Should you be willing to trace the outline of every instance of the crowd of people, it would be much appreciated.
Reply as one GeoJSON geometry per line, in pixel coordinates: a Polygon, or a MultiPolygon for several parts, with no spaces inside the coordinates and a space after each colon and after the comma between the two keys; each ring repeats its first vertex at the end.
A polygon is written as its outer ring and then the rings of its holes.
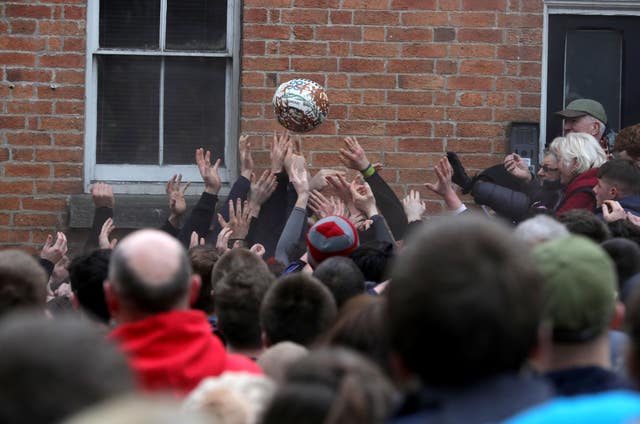
{"type": "Polygon", "coordinates": [[[509,153],[503,162],[470,178],[456,152],[449,152],[434,164],[435,180],[424,183],[425,189],[441,198],[447,213],[429,217],[421,194],[414,190],[399,200],[356,138],[347,137],[336,155],[336,168],[310,172],[300,147],[288,133],[274,134],[268,170],[256,171],[249,137],[239,139],[241,173],[217,209],[222,181],[210,152],[198,148],[194,157],[205,187],[197,203],[188,211],[185,195],[188,185],[176,174],[166,184],[170,217],[156,229],[143,229],[113,240],[114,222],[115,197],[109,184],[97,183],[90,189],[95,207],[93,226],[82,253],[68,259],[65,233],[49,236],[37,259],[17,249],[0,252],[0,423],[391,423],[580,422],[621,423],[640,418],[640,396],[634,393],[640,378],[640,217],[640,124],[625,128],[609,143],[604,110],[596,101],[581,98],[559,113],[565,121],[565,134],[551,142],[536,173],[520,155],[509,153]],[[459,193],[470,193],[474,204],[465,204],[459,193]]]}

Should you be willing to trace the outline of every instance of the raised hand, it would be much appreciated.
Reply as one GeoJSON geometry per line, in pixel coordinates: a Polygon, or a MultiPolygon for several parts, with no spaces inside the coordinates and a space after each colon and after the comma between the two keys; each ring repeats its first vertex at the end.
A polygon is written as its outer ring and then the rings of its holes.
{"type": "Polygon", "coordinates": [[[112,232],[116,227],[115,226],[112,218],[108,218],[104,223],[101,229],[98,239],[99,248],[104,249],[109,249],[113,250],[115,247],[118,241],[117,239],[109,240],[109,238],[112,232]]]}
{"type": "Polygon", "coordinates": [[[254,166],[254,163],[251,152],[251,143],[247,135],[242,135],[239,139],[239,147],[241,167],[241,175],[246,178],[250,179],[254,166]]]}
{"type": "Polygon", "coordinates": [[[218,234],[216,242],[216,249],[220,255],[221,255],[230,250],[228,244],[232,231],[229,227],[223,227],[221,231],[218,234]]]}
{"type": "Polygon", "coordinates": [[[345,205],[350,214],[354,214],[358,211],[354,204],[353,197],[351,192],[350,185],[344,176],[339,174],[334,176],[327,176],[326,179],[330,186],[334,191],[338,197],[345,205]]]}
{"type": "Polygon", "coordinates": [[[507,171],[517,178],[529,181],[532,179],[532,176],[529,169],[527,163],[518,155],[514,153],[507,155],[504,161],[504,166],[507,171]]]}
{"type": "Polygon", "coordinates": [[[68,250],[67,245],[67,240],[65,234],[61,232],[57,232],[55,243],[53,240],[53,236],[49,233],[40,253],[40,257],[54,264],[61,260],[68,250]]]}
{"type": "Polygon", "coordinates": [[[235,207],[232,199],[229,200],[229,222],[225,221],[222,215],[218,213],[218,221],[222,228],[231,228],[234,239],[240,239],[244,240],[248,233],[251,220],[250,210],[248,206],[248,201],[244,201],[244,206],[241,198],[237,198],[236,201],[235,207]]]}
{"type": "Polygon", "coordinates": [[[276,132],[274,132],[270,155],[271,159],[271,172],[276,174],[282,171],[287,153],[292,147],[292,141],[289,132],[284,130],[279,137],[276,132]]]}
{"type": "Polygon", "coordinates": [[[407,215],[408,222],[418,221],[421,220],[426,208],[425,202],[421,200],[419,192],[415,190],[411,190],[407,196],[402,200],[403,207],[406,215],[407,215]]]}
{"type": "Polygon", "coordinates": [[[344,140],[344,147],[339,150],[339,160],[347,167],[359,171],[363,171],[368,167],[370,163],[363,148],[360,145],[355,137],[346,137],[344,140]]]}
{"type": "Polygon", "coordinates": [[[210,150],[205,153],[203,148],[198,148],[196,151],[196,162],[203,181],[205,184],[205,191],[211,194],[217,195],[222,185],[218,170],[221,160],[218,158],[212,167],[210,160],[211,156],[210,150]]]}
{"type": "Polygon", "coordinates": [[[447,157],[443,156],[434,167],[437,180],[433,183],[425,183],[424,186],[441,197],[443,198],[448,208],[454,210],[463,205],[455,192],[452,181],[453,169],[447,157]]]}
{"type": "Polygon", "coordinates": [[[180,187],[182,176],[181,174],[174,174],[172,178],[167,183],[165,191],[168,196],[170,213],[169,220],[174,227],[179,228],[179,219],[185,212],[187,208],[185,193],[191,182],[186,182],[182,188],[180,187]]]}
{"type": "Polygon", "coordinates": [[[328,176],[335,176],[340,175],[344,176],[345,172],[340,170],[330,169],[321,169],[311,178],[309,185],[310,191],[316,190],[320,191],[328,186],[328,182],[326,178],[328,176]]]}
{"type": "Polygon", "coordinates": [[[277,177],[269,170],[265,170],[256,182],[254,173],[251,176],[251,183],[248,197],[249,201],[249,207],[251,216],[255,218],[258,217],[262,204],[271,196],[277,187],[277,177]]]}
{"type": "Polygon", "coordinates": [[[328,216],[336,215],[345,216],[345,208],[343,202],[333,196],[329,199],[317,190],[310,191],[309,206],[319,220],[328,216]]]}
{"type": "Polygon", "coordinates": [[[614,222],[619,220],[623,220],[627,219],[630,214],[627,214],[626,212],[618,201],[610,200],[605,200],[602,205],[602,209],[603,217],[606,222],[614,222]]]}
{"type": "Polygon", "coordinates": [[[108,184],[100,182],[97,182],[92,185],[90,189],[90,194],[91,192],[93,202],[96,208],[101,207],[108,207],[113,209],[115,204],[115,200],[112,186],[108,184]]]}
{"type": "Polygon", "coordinates": [[[359,184],[355,179],[350,186],[350,190],[353,198],[354,204],[358,210],[362,211],[369,219],[374,215],[378,214],[374,195],[368,183],[359,184]]]}
{"type": "Polygon", "coordinates": [[[198,233],[196,231],[192,231],[190,238],[190,240],[189,249],[193,248],[193,247],[201,245],[205,245],[205,240],[204,238],[200,238],[198,237],[198,233]]]}

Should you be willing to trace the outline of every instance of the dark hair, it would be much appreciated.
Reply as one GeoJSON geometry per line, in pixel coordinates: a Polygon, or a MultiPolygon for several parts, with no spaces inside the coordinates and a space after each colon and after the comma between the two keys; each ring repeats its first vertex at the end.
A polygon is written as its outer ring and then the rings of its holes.
{"type": "Polygon", "coordinates": [[[560,222],[564,224],[571,233],[576,234],[583,235],[589,238],[596,243],[599,244],[611,237],[610,231],[606,224],[594,214],[588,210],[580,209],[575,209],[562,213],[557,217],[560,222]]]}
{"type": "Polygon", "coordinates": [[[369,423],[382,423],[388,416],[394,400],[394,388],[377,367],[356,353],[343,349],[335,349],[314,351],[290,366],[286,374],[285,380],[264,412],[262,424],[303,422],[307,424],[369,423]]]}
{"type": "Polygon", "coordinates": [[[634,161],[626,159],[612,159],[599,166],[597,177],[606,181],[611,184],[615,184],[621,193],[620,197],[625,197],[640,194],[640,167],[638,167],[634,161]]]}
{"type": "Polygon", "coordinates": [[[2,350],[0,357],[0,401],[0,423],[50,423],[57,422],[74,413],[112,397],[125,395],[134,391],[134,381],[123,354],[112,345],[90,322],[72,317],[57,316],[55,320],[47,319],[42,312],[38,314],[18,314],[9,316],[0,323],[0,343],[2,350]]]}
{"type": "Polygon", "coordinates": [[[362,271],[366,281],[370,281],[379,283],[388,279],[388,274],[391,267],[394,256],[394,248],[391,243],[382,241],[370,241],[362,244],[351,253],[350,257],[362,271]]]}
{"type": "Polygon", "coordinates": [[[31,307],[43,309],[45,305],[46,297],[45,287],[47,283],[48,279],[46,272],[37,261],[26,253],[22,251],[14,249],[0,251],[0,316],[19,308],[31,307]]]}
{"type": "Polygon", "coordinates": [[[286,276],[272,284],[265,296],[260,311],[260,321],[262,329],[265,333],[269,344],[273,345],[282,341],[291,341],[307,347],[315,341],[318,336],[330,326],[336,314],[336,306],[330,291],[313,277],[302,273],[295,273],[286,276]]]}
{"type": "Polygon", "coordinates": [[[437,225],[426,226],[412,237],[397,260],[392,273],[392,279],[386,291],[388,300],[388,325],[391,348],[401,357],[405,367],[417,374],[427,385],[460,387],[503,372],[514,372],[521,368],[537,342],[538,328],[543,311],[542,281],[525,245],[514,239],[508,227],[492,220],[473,216],[442,218],[437,225]]]}
{"type": "Polygon", "coordinates": [[[640,245],[640,228],[626,219],[619,220],[608,223],[608,228],[611,234],[611,237],[615,237],[624,238],[632,241],[640,245]]]}
{"type": "Polygon", "coordinates": [[[608,254],[614,262],[616,267],[618,278],[618,290],[622,291],[622,284],[631,277],[640,271],[640,246],[633,241],[623,238],[616,237],[605,241],[600,245],[608,254]]]}
{"type": "Polygon", "coordinates": [[[74,293],[76,298],[84,310],[93,317],[103,322],[108,323],[110,319],[110,315],[106,303],[104,294],[103,283],[108,278],[109,263],[112,251],[109,249],[98,249],[80,256],[73,259],[69,267],[69,275],[71,287],[74,293]]]}
{"type": "Polygon", "coordinates": [[[384,372],[390,372],[388,338],[386,332],[386,298],[382,296],[374,296],[367,294],[361,294],[347,301],[340,310],[333,324],[322,336],[319,341],[319,345],[341,346],[353,349],[376,363],[384,372]]]}
{"type": "Polygon", "coordinates": [[[363,293],[365,288],[365,280],[363,274],[355,263],[349,257],[335,256],[326,259],[319,264],[313,272],[313,276],[323,283],[329,289],[333,296],[337,306],[339,308],[348,300],[353,297],[363,293]]]}
{"type": "Polygon", "coordinates": [[[198,297],[191,308],[201,310],[207,314],[213,313],[214,307],[214,303],[212,293],[211,277],[213,268],[220,256],[214,247],[206,245],[199,245],[191,248],[188,252],[189,259],[194,273],[201,277],[201,285],[198,297]]]}
{"type": "Polygon", "coordinates": [[[267,290],[276,279],[268,269],[263,261],[259,266],[251,266],[230,270],[217,282],[215,296],[215,309],[218,320],[218,327],[230,347],[237,349],[256,349],[262,347],[261,331],[259,322],[260,306],[267,290]]]}
{"type": "Polygon", "coordinates": [[[123,301],[139,311],[152,314],[170,311],[186,296],[190,287],[191,267],[185,251],[180,250],[180,264],[175,273],[166,281],[151,284],[129,267],[128,261],[122,250],[117,248],[112,252],[109,274],[109,278],[114,285],[114,289],[118,292],[123,301]]]}
{"type": "Polygon", "coordinates": [[[626,151],[629,156],[635,158],[640,158],[640,124],[636,124],[622,129],[616,136],[614,146],[614,151],[619,152],[626,151]]]}
{"type": "Polygon", "coordinates": [[[249,250],[244,248],[236,248],[228,251],[220,257],[214,266],[211,273],[211,284],[213,296],[215,297],[217,282],[223,278],[228,272],[246,267],[257,266],[264,262],[261,258],[249,250]]]}

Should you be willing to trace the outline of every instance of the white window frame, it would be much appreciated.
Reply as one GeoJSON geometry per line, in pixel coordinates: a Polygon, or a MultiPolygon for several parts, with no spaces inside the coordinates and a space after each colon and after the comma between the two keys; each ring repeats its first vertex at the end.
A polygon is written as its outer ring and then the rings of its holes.
{"type": "Polygon", "coordinates": [[[541,88],[540,129],[540,138],[539,142],[540,146],[540,161],[542,161],[543,151],[545,145],[547,112],[547,104],[548,56],[549,38],[548,34],[549,24],[549,15],[556,14],[588,15],[605,16],[640,16],[640,0],[544,0],[543,25],[543,44],[542,65],[541,88]]]}
{"type": "Polygon", "coordinates": [[[124,55],[170,57],[219,57],[231,59],[226,69],[225,124],[225,137],[224,162],[226,167],[219,169],[221,180],[227,184],[237,173],[237,144],[232,140],[237,140],[239,121],[240,42],[241,24],[241,0],[227,0],[227,29],[226,50],[217,52],[184,52],[164,51],[164,28],[167,9],[167,0],[161,0],[160,49],[156,51],[129,49],[101,49],[98,44],[99,32],[99,0],[89,0],[87,4],[87,19],[85,93],[84,172],[84,191],[88,192],[92,182],[101,181],[112,183],[115,193],[142,194],[163,194],[166,181],[174,174],[183,174],[183,181],[202,182],[194,161],[193,165],[136,165],[96,164],[98,75],[97,59],[101,55],[124,55]]]}

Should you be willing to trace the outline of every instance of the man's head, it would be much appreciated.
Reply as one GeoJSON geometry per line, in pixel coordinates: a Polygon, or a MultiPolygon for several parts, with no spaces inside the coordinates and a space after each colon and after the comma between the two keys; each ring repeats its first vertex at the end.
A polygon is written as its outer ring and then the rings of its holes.
{"type": "Polygon", "coordinates": [[[334,256],[347,256],[358,247],[359,241],[357,230],[349,220],[340,216],[330,216],[320,220],[313,225],[308,232],[306,238],[309,264],[313,267],[315,267],[326,258],[334,256]]]}
{"type": "Polygon", "coordinates": [[[221,261],[231,264],[235,261],[226,261],[226,256],[243,256],[248,253],[254,257],[255,261],[245,260],[243,266],[226,269],[224,275],[217,281],[214,298],[216,315],[218,319],[218,326],[225,338],[230,348],[234,350],[253,350],[262,348],[261,331],[259,321],[261,303],[268,288],[274,283],[275,279],[264,262],[254,254],[244,249],[233,249],[222,256],[221,261]]]}
{"type": "Polygon", "coordinates": [[[365,288],[365,280],[363,274],[353,260],[347,257],[336,256],[327,259],[320,264],[314,271],[313,276],[323,283],[329,289],[333,296],[337,306],[339,308],[348,300],[353,297],[363,293],[365,288]]]}
{"type": "Polygon", "coordinates": [[[214,307],[213,303],[211,277],[213,268],[219,257],[216,249],[212,246],[202,245],[197,245],[188,250],[188,254],[193,271],[201,277],[201,286],[199,295],[193,306],[194,309],[198,309],[208,314],[212,314],[214,307]]]}
{"type": "Polygon", "coordinates": [[[605,200],[618,200],[630,196],[640,195],[640,168],[634,161],[625,159],[613,159],[602,164],[598,170],[598,181],[593,190],[596,197],[597,205],[600,208],[605,200]]]}
{"type": "Polygon", "coordinates": [[[265,340],[267,346],[284,341],[291,341],[307,347],[316,340],[320,334],[330,326],[336,315],[336,307],[335,302],[329,290],[313,277],[302,273],[294,273],[278,280],[269,288],[261,306],[260,321],[265,340]]]}
{"type": "Polygon", "coordinates": [[[598,140],[602,139],[607,122],[607,118],[606,113],[602,105],[597,101],[590,99],[578,99],[569,103],[566,108],[555,113],[564,119],[564,135],[568,134],[572,132],[579,132],[588,133],[598,140]]]}
{"type": "Polygon", "coordinates": [[[554,153],[547,151],[544,155],[543,160],[537,173],[538,176],[541,181],[560,181],[560,175],[558,163],[558,159],[554,153]]]}
{"type": "Polygon", "coordinates": [[[164,232],[146,229],[134,232],[119,243],[113,253],[110,262],[108,279],[105,285],[105,294],[111,315],[118,321],[143,318],[149,315],[170,311],[176,309],[187,309],[190,303],[197,297],[200,285],[200,277],[191,275],[191,268],[185,250],[177,240],[164,232]]]}
{"type": "Polygon", "coordinates": [[[522,367],[537,343],[538,329],[542,314],[542,282],[525,245],[515,239],[508,228],[496,222],[472,216],[451,218],[423,228],[411,238],[394,265],[391,282],[387,289],[390,345],[404,367],[418,375],[426,385],[437,386],[461,387],[504,372],[516,372],[522,367]]]}
{"type": "Polygon", "coordinates": [[[105,300],[103,285],[108,275],[109,263],[112,251],[109,249],[99,249],[80,256],[73,259],[69,267],[70,281],[72,290],[77,301],[83,309],[93,317],[103,322],[108,323],[110,319],[110,315],[105,300]]]}
{"type": "Polygon", "coordinates": [[[561,184],[567,184],[573,180],[576,176],[592,168],[598,167],[606,161],[606,154],[594,137],[586,133],[571,133],[563,137],[558,137],[554,139],[550,146],[550,151],[555,154],[558,159],[558,166],[560,177],[561,184]]]}
{"type": "Polygon", "coordinates": [[[605,222],[590,211],[582,209],[573,209],[560,214],[557,218],[569,231],[570,233],[584,236],[599,244],[611,237],[611,231],[605,222]]]}
{"type": "Polygon", "coordinates": [[[24,252],[12,249],[0,251],[0,316],[18,308],[38,308],[44,311],[46,296],[45,287],[48,279],[45,271],[36,260],[24,252]]]}
{"type": "Polygon", "coordinates": [[[636,124],[622,129],[615,138],[614,147],[614,154],[615,152],[618,158],[629,159],[636,161],[640,161],[640,124],[636,124]]]}
{"type": "Polygon", "coordinates": [[[557,343],[581,343],[591,341],[606,331],[615,312],[617,279],[614,263],[603,249],[592,241],[582,236],[572,235],[538,245],[533,252],[534,259],[543,277],[546,297],[546,318],[551,322],[553,333],[553,341],[557,343]]]}

